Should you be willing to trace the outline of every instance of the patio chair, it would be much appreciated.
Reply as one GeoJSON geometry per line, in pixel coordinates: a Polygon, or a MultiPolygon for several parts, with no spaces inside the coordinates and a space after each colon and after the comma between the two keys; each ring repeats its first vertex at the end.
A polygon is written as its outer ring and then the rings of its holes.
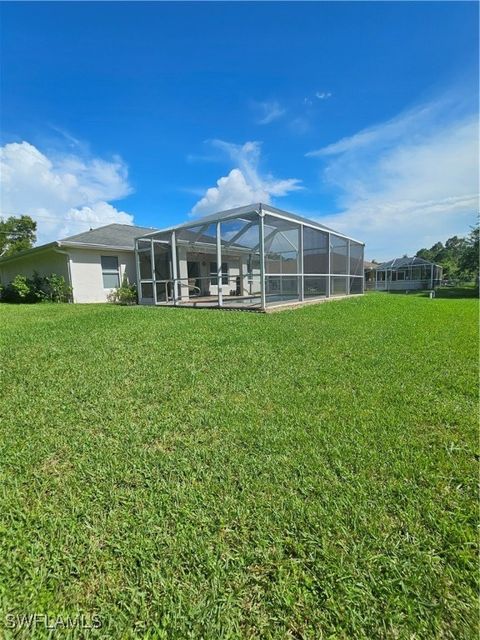
{"type": "Polygon", "coordinates": [[[196,278],[189,278],[188,281],[188,290],[189,296],[191,295],[195,295],[199,296],[201,293],[201,289],[196,284],[196,278]]]}

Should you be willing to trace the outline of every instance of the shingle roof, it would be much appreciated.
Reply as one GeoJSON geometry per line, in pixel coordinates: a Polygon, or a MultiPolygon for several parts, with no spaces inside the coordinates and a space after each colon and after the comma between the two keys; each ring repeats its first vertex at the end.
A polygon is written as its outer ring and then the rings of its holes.
{"type": "Polygon", "coordinates": [[[120,224],[111,224],[71,236],[65,238],[61,240],[52,242],[21,251],[12,255],[0,257],[0,263],[4,263],[17,260],[28,254],[41,252],[51,248],[64,246],[93,247],[129,250],[134,250],[135,246],[134,239],[142,234],[154,232],[156,228],[139,227],[139,226],[120,224]]]}
{"type": "Polygon", "coordinates": [[[104,226],[74,235],[60,240],[61,244],[67,244],[71,243],[89,245],[102,245],[115,248],[129,248],[134,249],[134,239],[140,235],[153,232],[156,229],[130,225],[120,224],[110,224],[104,226]]]}

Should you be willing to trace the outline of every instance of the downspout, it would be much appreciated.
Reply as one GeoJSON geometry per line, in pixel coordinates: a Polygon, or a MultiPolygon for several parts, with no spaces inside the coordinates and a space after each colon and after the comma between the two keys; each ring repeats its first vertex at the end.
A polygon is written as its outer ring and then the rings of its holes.
{"type": "Polygon", "coordinates": [[[66,256],[67,260],[67,269],[68,273],[69,285],[71,287],[72,291],[72,302],[75,302],[73,287],[72,275],[71,270],[71,261],[70,254],[66,251],[57,248],[53,248],[53,252],[66,256]]]}

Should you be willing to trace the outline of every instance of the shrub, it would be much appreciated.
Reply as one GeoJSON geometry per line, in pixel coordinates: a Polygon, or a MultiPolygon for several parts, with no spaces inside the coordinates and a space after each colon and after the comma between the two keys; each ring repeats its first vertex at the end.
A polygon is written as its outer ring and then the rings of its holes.
{"type": "Polygon", "coordinates": [[[19,303],[34,303],[43,301],[58,302],[70,302],[72,290],[63,277],[56,274],[52,274],[48,276],[41,276],[36,272],[34,272],[31,279],[23,275],[18,275],[2,290],[0,298],[2,302],[19,303]]]}
{"type": "Polygon", "coordinates": [[[60,276],[56,274],[51,274],[50,276],[46,276],[44,280],[46,285],[46,299],[53,302],[70,302],[72,297],[72,289],[66,282],[63,276],[60,276]]]}
{"type": "Polygon", "coordinates": [[[137,303],[137,292],[135,284],[130,284],[125,273],[122,280],[121,286],[113,290],[108,296],[108,301],[112,303],[123,305],[133,305],[137,303]]]}
{"type": "Polygon", "coordinates": [[[18,303],[24,302],[28,302],[31,294],[31,290],[26,276],[21,275],[17,275],[4,289],[2,292],[2,301],[18,303]]]}
{"type": "Polygon", "coordinates": [[[31,279],[27,280],[30,287],[29,302],[40,302],[47,299],[47,290],[46,279],[38,274],[35,270],[31,279]]]}

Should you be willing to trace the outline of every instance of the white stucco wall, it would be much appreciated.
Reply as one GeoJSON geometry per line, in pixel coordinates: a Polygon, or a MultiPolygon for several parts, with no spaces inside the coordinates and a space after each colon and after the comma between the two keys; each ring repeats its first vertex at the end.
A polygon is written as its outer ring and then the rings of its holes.
{"type": "Polygon", "coordinates": [[[70,264],[74,302],[83,303],[106,302],[111,289],[104,289],[101,264],[101,256],[116,256],[118,260],[120,274],[120,284],[125,273],[131,283],[136,283],[136,273],[134,252],[109,250],[69,248],[70,264]]]}
{"type": "Polygon", "coordinates": [[[19,274],[31,277],[36,270],[42,276],[49,275],[53,273],[64,277],[67,282],[69,282],[67,260],[67,256],[55,252],[53,248],[51,248],[41,252],[28,254],[22,257],[17,258],[4,264],[0,263],[0,282],[4,285],[9,283],[19,274]]]}
{"type": "Polygon", "coordinates": [[[62,247],[61,251],[68,252],[68,256],[58,253],[53,249],[31,253],[4,264],[0,263],[0,282],[5,285],[12,281],[17,274],[22,274],[30,278],[35,270],[41,275],[49,275],[53,273],[63,276],[67,282],[73,287],[73,301],[79,303],[106,302],[111,289],[104,289],[101,264],[101,255],[118,257],[120,283],[125,273],[131,283],[136,283],[136,273],[134,252],[96,249],[81,249],[66,247],[62,247]]]}

